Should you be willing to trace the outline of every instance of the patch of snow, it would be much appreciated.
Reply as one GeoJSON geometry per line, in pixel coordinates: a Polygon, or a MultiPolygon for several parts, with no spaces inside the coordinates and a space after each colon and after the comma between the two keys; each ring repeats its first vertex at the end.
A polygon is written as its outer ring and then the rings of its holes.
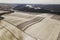
{"type": "Polygon", "coordinates": [[[31,5],[26,5],[26,7],[34,8],[31,6],[31,5]]]}
{"type": "Polygon", "coordinates": [[[33,8],[36,9],[42,9],[39,7],[35,7],[37,8],[33,8]]]}

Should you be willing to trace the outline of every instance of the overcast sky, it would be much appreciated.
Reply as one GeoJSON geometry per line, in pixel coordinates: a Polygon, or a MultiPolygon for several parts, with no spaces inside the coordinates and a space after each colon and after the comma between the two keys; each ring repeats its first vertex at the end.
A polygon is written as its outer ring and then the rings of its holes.
{"type": "Polygon", "coordinates": [[[27,3],[32,4],[30,3],[37,4],[35,3],[40,4],[60,4],[60,0],[0,0],[0,3],[27,3]]]}

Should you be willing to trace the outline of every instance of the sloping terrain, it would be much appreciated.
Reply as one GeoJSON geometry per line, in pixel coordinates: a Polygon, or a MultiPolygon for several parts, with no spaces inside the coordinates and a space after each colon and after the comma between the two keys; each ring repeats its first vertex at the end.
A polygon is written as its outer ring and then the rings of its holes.
{"type": "Polygon", "coordinates": [[[0,21],[0,40],[60,40],[60,15],[53,14],[47,13],[39,13],[25,12],[15,12],[13,13],[8,15],[4,15],[2,16],[6,19],[0,21]]]}

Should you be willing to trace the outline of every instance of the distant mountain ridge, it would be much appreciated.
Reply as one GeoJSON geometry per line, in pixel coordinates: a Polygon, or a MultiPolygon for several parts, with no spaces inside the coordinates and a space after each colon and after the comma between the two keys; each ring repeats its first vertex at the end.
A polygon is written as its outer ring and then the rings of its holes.
{"type": "Polygon", "coordinates": [[[27,5],[32,5],[34,7],[38,7],[49,10],[53,10],[57,12],[60,12],[60,4],[9,4],[5,3],[7,4],[1,3],[0,2],[0,6],[7,5],[8,5],[14,9],[14,8],[18,8],[18,9],[22,7],[25,7],[27,5]]]}
{"type": "Polygon", "coordinates": [[[41,4],[19,4],[14,8],[20,9],[19,8],[27,6],[25,5],[30,5],[34,7],[38,7],[49,10],[53,10],[57,12],[60,12],[60,5],[56,4],[57,5],[53,4],[48,4],[50,5],[46,4],[47,5],[41,4]]]}

